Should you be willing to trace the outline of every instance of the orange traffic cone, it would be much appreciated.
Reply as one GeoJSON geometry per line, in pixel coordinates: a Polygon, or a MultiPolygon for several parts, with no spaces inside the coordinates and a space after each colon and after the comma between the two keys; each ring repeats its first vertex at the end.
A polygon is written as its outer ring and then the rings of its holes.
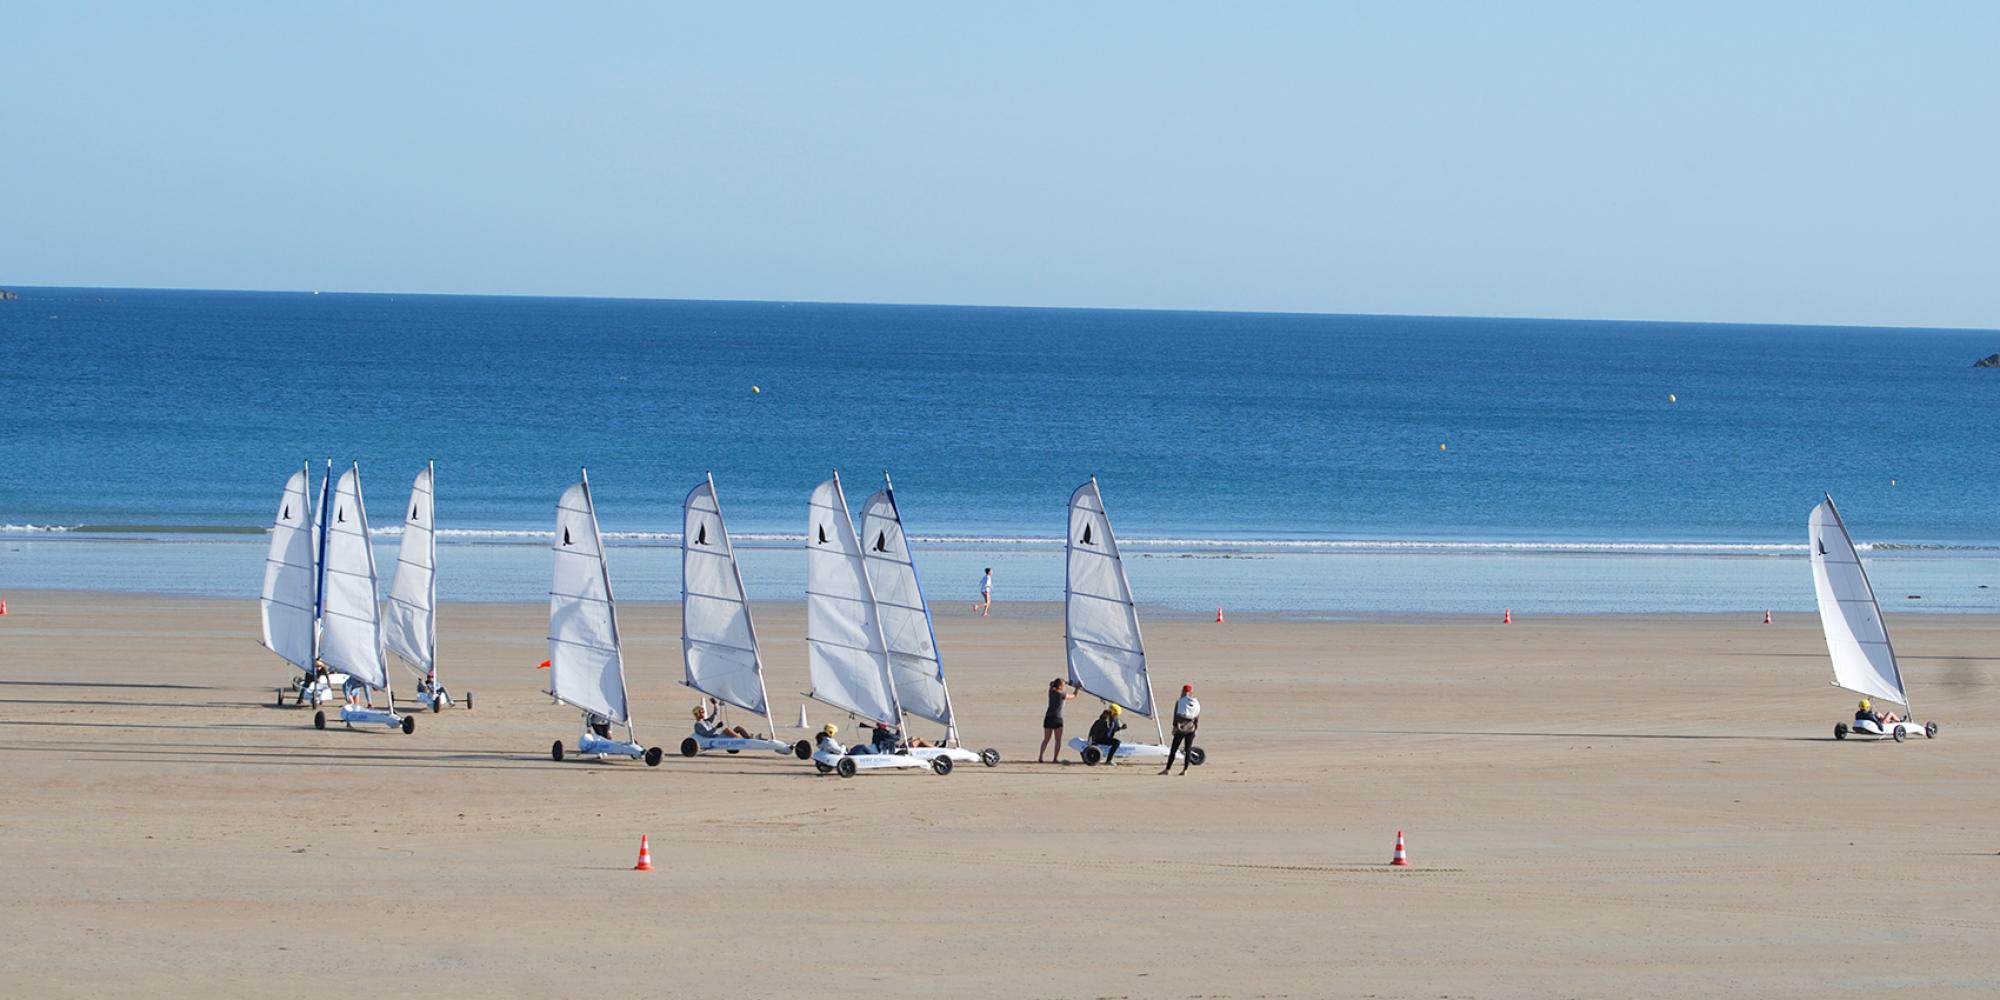
{"type": "Polygon", "coordinates": [[[654,870],[650,857],[649,843],[647,835],[642,834],[641,846],[638,860],[633,870],[638,871],[650,871],[654,870]]]}
{"type": "Polygon", "coordinates": [[[1505,609],[1503,613],[1503,624],[1511,624],[1511,609],[1505,609]]]}
{"type": "Polygon", "coordinates": [[[1216,613],[1215,622],[1219,624],[1221,623],[1225,623],[1225,619],[1222,607],[1218,607],[1216,613]]]}
{"type": "Polygon", "coordinates": [[[1408,866],[1403,832],[1398,830],[1391,866],[1408,866]]]}
{"type": "Polygon", "coordinates": [[[1771,613],[1768,609],[1764,614],[1763,624],[1767,625],[1772,624],[1772,618],[1771,613]]]}

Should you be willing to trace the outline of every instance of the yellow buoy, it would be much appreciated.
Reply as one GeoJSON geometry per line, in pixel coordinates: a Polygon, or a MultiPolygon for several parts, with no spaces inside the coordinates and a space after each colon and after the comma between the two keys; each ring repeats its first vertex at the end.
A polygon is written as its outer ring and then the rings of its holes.
{"type": "Polygon", "coordinates": [[[753,394],[761,394],[761,387],[753,384],[751,390],[753,394]]]}
{"type": "Polygon", "coordinates": [[[1668,399],[1670,403],[1677,403],[1677,396],[1673,393],[1668,394],[1668,399]]]}
{"type": "Polygon", "coordinates": [[[1441,452],[1447,450],[1447,446],[1444,442],[1439,444],[1439,449],[1441,452]]]}

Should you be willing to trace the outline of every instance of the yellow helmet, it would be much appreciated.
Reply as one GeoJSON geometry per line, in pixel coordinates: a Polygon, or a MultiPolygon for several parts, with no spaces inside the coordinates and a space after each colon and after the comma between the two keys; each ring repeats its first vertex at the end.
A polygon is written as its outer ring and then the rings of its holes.
{"type": "Polygon", "coordinates": [[[1122,714],[1122,710],[1121,706],[1115,703],[1111,703],[1108,710],[1113,717],[1116,717],[1122,714]]]}
{"type": "Polygon", "coordinates": [[[1859,702],[1859,709],[1863,711],[1871,710],[1872,703],[1870,699],[1866,698],[1862,698],[1859,702]]]}
{"type": "Polygon", "coordinates": [[[837,735],[838,729],[835,724],[829,723],[824,725],[822,731],[824,735],[829,736],[837,735]]]}

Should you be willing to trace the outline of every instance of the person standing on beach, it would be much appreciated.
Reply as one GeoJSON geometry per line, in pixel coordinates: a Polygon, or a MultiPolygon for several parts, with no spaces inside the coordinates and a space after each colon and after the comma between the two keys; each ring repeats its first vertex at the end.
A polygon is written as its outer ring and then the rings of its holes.
{"type": "Polygon", "coordinates": [[[990,567],[985,568],[980,588],[981,602],[976,606],[980,609],[982,617],[986,617],[990,614],[992,581],[992,571],[990,567]]]}
{"type": "Polygon", "coordinates": [[[1180,699],[1175,704],[1172,725],[1173,736],[1165,766],[1159,774],[1164,775],[1170,772],[1176,751],[1185,750],[1182,757],[1182,775],[1186,773],[1189,762],[1187,754],[1193,750],[1193,741],[1197,728],[1201,707],[1199,701],[1192,695],[1192,684],[1184,684],[1180,699]]]}
{"type": "Polygon", "coordinates": [[[1042,763],[1042,755],[1054,740],[1055,752],[1048,762],[1059,762],[1064,724],[1063,713],[1064,702],[1075,699],[1080,692],[1066,688],[1062,678],[1053,679],[1048,688],[1048,705],[1043,722],[1044,734],[1038,753],[1037,761],[1042,763]]]}

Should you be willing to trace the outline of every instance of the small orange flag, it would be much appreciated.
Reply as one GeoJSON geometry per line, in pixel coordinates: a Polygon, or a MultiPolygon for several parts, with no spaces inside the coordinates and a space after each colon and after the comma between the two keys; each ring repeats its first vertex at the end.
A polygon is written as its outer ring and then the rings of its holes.
{"type": "Polygon", "coordinates": [[[545,659],[538,665],[537,669],[547,669],[552,665],[550,660],[545,659]]]}

